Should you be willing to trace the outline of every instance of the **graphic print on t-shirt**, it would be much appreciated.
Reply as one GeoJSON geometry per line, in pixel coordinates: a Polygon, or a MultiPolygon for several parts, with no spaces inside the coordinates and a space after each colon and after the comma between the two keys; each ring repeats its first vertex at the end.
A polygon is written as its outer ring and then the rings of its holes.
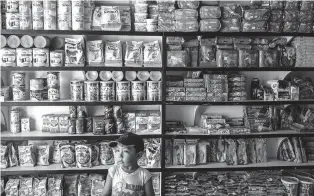
{"type": "Polygon", "coordinates": [[[131,184],[119,182],[116,185],[115,183],[114,189],[113,191],[115,192],[117,196],[142,196],[143,194],[143,186],[131,184]],[[126,192],[127,191],[129,192],[126,192]]]}

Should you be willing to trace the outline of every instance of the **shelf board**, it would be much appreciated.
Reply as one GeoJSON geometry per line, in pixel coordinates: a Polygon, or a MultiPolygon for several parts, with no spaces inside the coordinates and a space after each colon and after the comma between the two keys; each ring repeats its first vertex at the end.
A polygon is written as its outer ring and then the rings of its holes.
{"type": "Polygon", "coordinates": [[[314,67],[271,67],[253,68],[243,67],[225,68],[220,68],[216,67],[212,68],[204,67],[168,67],[167,66],[166,71],[220,71],[218,72],[223,71],[314,71],[314,67]]]}
{"type": "Polygon", "coordinates": [[[114,67],[94,66],[87,66],[83,67],[73,66],[65,66],[63,67],[1,67],[1,71],[162,71],[162,68],[160,67],[114,67]]]}
{"type": "Polygon", "coordinates": [[[7,101],[1,102],[1,106],[77,106],[81,105],[90,106],[111,105],[161,105],[163,101],[111,101],[107,102],[97,101],[92,102],[82,101],[60,100],[62,101],[31,101],[27,100],[29,101],[7,101]]]}
{"type": "MultiPolygon", "coordinates": [[[[91,133],[78,134],[58,133],[54,133],[44,132],[36,130],[37,131],[26,132],[22,132],[14,134],[8,131],[6,132],[2,132],[1,135],[1,140],[7,141],[22,140],[113,140],[118,138],[121,134],[113,134],[99,135],[95,135],[91,133]]],[[[138,134],[144,138],[161,138],[161,134],[157,134],[153,133],[152,134],[146,133],[148,134],[138,134]]]]}
{"type": "MultiPolygon", "coordinates": [[[[61,168],[61,164],[52,164],[48,166],[23,167],[20,166],[7,168],[1,170],[1,175],[3,176],[16,175],[37,175],[56,174],[79,173],[102,173],[106,172],[109,168],[113,166],[114,165],[106,165],[94,166],[90,168],[61,168]]],[[[152,172],[161,172],[161,168],[145,168],[152,172]]]]}
{"type": "Polygon", "coordinates": [[[272,159],[265,163],[261,163],[244,165],[228,165],[225,163],[212,163],[204,165],[188,166],[187,167],[183,165],[175,166],[166,166],[165,170],[163,171],[170,172],[195,172],[216,171],[242,171],[247,170],[245,171],[260,170],[271,170],[292,169],[313,169],[314,165],[314,162],[302,163],[298,163],[283,161],[272,159]]]}
{"type": "Polygon", "coordinates": [[[167,36],[201,36],[206,37],[225,36],[246,36],[244,37],[251,36],[264,36],[262,37],[269,36],[277,36],[275,37],[282,36],[300,36],[313,37],[314,35],[313,33],[288,33],[280,32],[282,33],[264,32],[165,32],[164,35],[167,36]]]}
{"type": "Polygon", "coordinates": [[[314,137],[314,130],[311,131],[313,132],[300,132],[292,130],[277,130],[279,131],[267,132],[252,133],[246,134],[226,134],[222,135],[214,134],[198,134],[178,133],[166,133],[163,138],[172,139],[202,139],[207,138],[205,139],[218,138],[216,139],[223,138],[266,138],[287,137],[314,137]]]}
{"type": "Polygon", "coordinates": [[[276,105],[295,104],[314,104],[314,100],[298,100],[290,101],[292,100],[282,101],[271,101],[253,100],[247,100],[243,101],[234,101],[216,102],[205,102],[195,101],[165,101],[166,105],[208,105],[276,105]]]}

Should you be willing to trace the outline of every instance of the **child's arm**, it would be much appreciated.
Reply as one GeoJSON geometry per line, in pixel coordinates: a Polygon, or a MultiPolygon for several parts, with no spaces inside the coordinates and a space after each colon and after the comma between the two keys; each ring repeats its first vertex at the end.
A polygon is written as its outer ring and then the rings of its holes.
{"type": "Polygon", "coordinates": [[[112,192],[112,179],[108,173],[107,176],[105,184],[104,192],[104,196],[111,196],[112,192]]]}
{"type": "Polygon", "coordinates": [[[152,182],[152,178],[149,179],[151,180],[149,180],[144,184],[144,188],[145,196],[155,196],[155,195],[152,182]]]}

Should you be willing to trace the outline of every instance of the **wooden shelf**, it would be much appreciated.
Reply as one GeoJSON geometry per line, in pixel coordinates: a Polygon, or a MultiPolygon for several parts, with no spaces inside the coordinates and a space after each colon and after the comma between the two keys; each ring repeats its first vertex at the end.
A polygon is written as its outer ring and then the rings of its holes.
{"type": "MultiPolygon", "coordinates": [[[[2,169],[1,174],[2,176],[19,175],[36,175],[57,174],[78,173],[103,173],[107,172],[108,169],[114,165],[106,165],[94,166],[90,168],[61,168],[61,164],[52,164],[48,166],[23,167],[19,166],[2,169]]],[[[152,172],[161,172],[161,168],[145,168],[152,172]]]]}
{"type": "Polygon", "coordinates": [[[206,67],[168,67],[167,66],[166,71],[215,71],[219,72],[226,71],[314,71],[314,67],[258,67],[254,68],[244,67],[237,67],[231,68],[221,67],[223,68],[216,67],[212,68],[206,67]]]}
{"type": "Polygon", "coordinates": [[[165,171],[170,172],[199,172],[204,171],[202,172],[209,171],[240,171],[244,170],[248,171],[255,170],[271,170],[292,169],[313,169],[314,167],[314,162],[302,163],[298,163],[283,161],[276,160],[274,159],[270,159],[269,161],[265,163],[261,163],[244,165],[238,165],[232,166],[228,165],[225,163],[212,163],[204,165],[188,166],[181,165],[179,166],[166,166],[165,171]]]}
{"type": "Polygon", "coordinates": [[[254,100],[247,100],[243,101],[234,101],[216,102],[208,102],[202,101],[204,102],[198,101],[165,101],[166,105],[208,105],[277,105],[296,104],[314,104],[314,100],[297,100],[293,101],[289,100],[285,101],[272,101],[254,100]]]}

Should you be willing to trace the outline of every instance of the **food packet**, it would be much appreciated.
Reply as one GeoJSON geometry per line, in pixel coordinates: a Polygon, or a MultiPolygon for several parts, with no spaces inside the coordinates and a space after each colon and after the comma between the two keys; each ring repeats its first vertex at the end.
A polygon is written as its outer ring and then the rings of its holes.
{"type": "Polygon", "coordinates": [[[217,62],[217,67],[238,67],[238,51],[236,50],[217,50],[216,56],[217,62]]]}
{"type": "Polygon", "coordinates": [[[92,26],[92,30],[101,30],[102,16],[102,11],[100,6],[96,6],[93,12],[92,26]]]}
{"type": "MultiPolygon", "coordinates": [[[[312,20],[313,22],[314,17],[314,13],[311,11],[300,11],[299,14],[299,22],[304,23],[311,23],[312,20]]],[[[311,26],[310,24],[309,26],[311,26]]]]}
{"type": "Polygon", "coordinates": [[[291,0],[286,0],[288,1],[284,1],[285,6],[284,4],[285,11],[286,10],[298,10],[299,8],[299,1],[291,0]]]}
{"type": "Polygon", "coordinates": [[[246,165],[248,164],[247,149],[246,150],[247,144],[245,139],[238,139],[237,142],[237,149],[236,147],[237,151],[238,163],[240,165],[246,165]]]}
{"type": "Polygon", "coordinates": [[[101,26],[102,30],[107,31],[120,31],[122,27],[121,17],[120,12],[120,10],[118,6],[101,6],[101,11],[102,17],[101,26]]]}
{"type": "Polygon", "coordinates": [[[96,40],[94,41],[87,41],[86,44],[87,62],[89,65],[93,65],[94,64],[99,65],[100,63],[104,63],[104,55],[103,48],[104,50],[103,41],[101,40],[96,40]]]}
{"type": "MultiPolygon", "coordinates": [[[[24,177],[20,178],[20,185],[19,192],[19,196],[33,196],[33,179],[32,177],[24,177]]],[[[34,189],[38,188],[37,187],[35,188],[34,186],[34,189]]]]}
{"type": "Polygon", "coordinates": [[[183,37],[166,37],[166,44],[169,45],[182,45],[184,42],[185,41],[183,37]]]}
{"type": "Polygon", "coordinates": [[[266,32],[267,30],[267,21],[247,21],[243,20],[242,23],[242,31],[245,32],[266,32]]]}
{"type": "Polygon", "coordinates": [[[61,144],[65,144],[69,142],[65,140],[63,141],[54,141],[53,145],[51,149],[52,153],[51,162],[52,163],[58,164],[61,163],[61,153],[60,146],[61,144]]]}
{"type": "Polygon", "coordinates": [[[269,9],[247,9],[249,10],[245,10],[244,13],[243,19],[249,21],[255,21],[264,20],[268,20],[269,16],[270,16],[270,12],[269,9]]]}
{"type": "Polygon", "coordinates": [[[161,67],[162,62],[161,61],[161,51],[158,40],[153,42],[145,43],[144,46],[144,67],[161,67]]]}
{"type": "Polygon", "coordinates": [[[221,26],[220,20],[216,19],[204,19],[200,21],[200,31],[203,32],[216,32],[220,30],[221,26]]]}
{"type": "Polygon", "coordinates": [[[62,185],[63,179],[63,175],[59,174],[61,175],[57,174],[59,175],[52,175],[49,177],[48,178],[48,192],[47,196],[63,196],[63,183],[62,185]]]}
{"type": "Polygon", "coordinates": [[[34,146],[30,145],[28,146],[18,146],[18,150],[19,156],[20,166],[32,166],[34,167],[36,163],[36,159],[34,146]]]}
{"type": "Polygon", "coordinates": [[[101,142],[100,145],[100,163],[103,165],[111,165],[115,163],[114,160],[114,156],[113,151],[109,146],[109,142],[101,142]]]}
{"type": "Polygon", "coordinates": [[[121,41],[114,41],[116,42],[111,41],[107,41],[105,45],[105,66],[116,66],[121,67],[122,65],[122,45],[121,41]]]}
{"type": "Polygon", "coordinates": [[[19,196],[19,186],[20,180],[18,179],[9,179],[7,183],[6,182],[5,191],[5,195],[8,196],[19,196]]]}
{"type": "Polygon", "coordinates": [[[208,64],[212,65],[216,64],[215,48],[216,42],[218,40],[206,39],[201,39],[200,41],[200,45],[199,58],[200,64],[208,64]]]}
{"type": "Polygon", "coordinates": [[[222,16],[224,19],[231,18],[235,18],[240,19],[242,16],[242,11],[243,13],[242,7],[241,5],[235,4],[227,4],[222,7],[222,16]]]}
{"type": "Polygon", "coordinates": [[[65,65],[68,66],[84,66],[85,64],[85,59],[83,47],[83,38],[81,39],[79,39],[65,38],[65,65]]]}
{"type": "Polygon", "coordinates": [[[47,194],[47,190],[46,186],[47,182],[47,177],[35,177],[33,180],[34,193],[33,191],[34,196],[46,196],[47,194]]]}
{"type": "Polygon", "coordinates": [[[238,163],[237,150],[237,146],[236,141],[232,139],[227,139],[229,140],[226,140],[227,147],[226,160],[226,164],[229,165],[237,165],[238,163]]]}
{"type": "Polygon", "coordinates": [[[273,22],[269,22],[268,25],[268,32],[279,33],[282,31],[282,23],[273,22]]]}
{"type": "Polygon", "coordinates": [[[197,20],[185,21],[179,21],[177,20],[175,24],[175,28],[177,32],[193,32],[198,31],[199,25],[197,20]]]}
{"type": "Polygon", "coordinates": [[[63,182],[64,186],[64,191],[63,195],[66,196],[77,196],[78,194],[78,175],[65,175],[64,178],[64,184],[63,182]]]}
{"type": "Polygon", "coordinates": [[[91,182],[88,175],[86,174],[81,174],[79,175],[78,190],[78,196],[90,196],[91,194],[91,182]]]}
{"type": "Polygon", "coordinates": [[[44,166],[50,165],[49,164],[49,160],[50,150],[50,146],[48,145],[39,145],[37,146],[36,147],[37,161],[37,165],[44,166]]]}
{"type": "Polygon", "coordinates": [[[200,15],[201,19],[217,19],[221,17],[221,10],[219,6],[202,6],[200,9],[200,15]]]}
{"type": "Polygon", "coordinates": [[[283,19],[283,11],[281,10],[271,10],[271,12],[270,16],[269,21],[274,22],[281,22],[283,19]]]}
{"type": "Polygon", "coordinates": [[[168,51],[167,54],[167,66],[170,67],[186,67],[186,51],[168,51]]]}
{"type": "Polygon", "coordinates": [[[305,10],[309,11],[314,9],[314,2],[312,1],[301,1],[300,4],[301,2],[300,9],[301,11],[305,11],[305,10]]]}
{"type": "Polygon", "coordinates": [[[240,49],[239,52],[239,67],[258,67],[259,65],[259,51],[257,50],[250,50],[240,49]]]}
{"type": "Polygon", "coordinates": [[[296,60],[296,49],[295,47],[291,47],[285,46],[287,47],[284,47],[282,51],[281,62],[282,66],[293,67],[295,66],[296,60]]]}
{"type": "Polygon", "coordinates": [[[187,21],[196,20],[198,19],[198,11],[193,9],[179,9],[175,10],[175,20],[187,21]]]}
{"type": "Polygon", "coordinates": [[[105,185],[105,180],[92,180],[91,195],[92,196],[102,196],[104,195],[105,185]]]}
{"type": "Polygon", "coordinates": [[[121,31],[131,31],[131,10],[130,6],[119,6],[120,13],[120,17],[121,23],[122,24],[121,31]]]}
{"type": "Polygon", "coordinates": [[[196,165],[196,161],[197,161],[196,157],[197,153],[197,140],[192,140],[193,139],[189,140],[186,140],[186,142],[184,146],[184,165],[188,166],[191,165],[196,165]]]}
{"type": "Polygon", "coordinates": [[[18,166],[19,163],[18,158],[18,154],[16,148],[13,143],[9,143],[8,146],[8,150],[9,166],[11,167],[18,166]]]}
{"type": "Polygon", "coordinates": [[[79,145],[75,145],[76,163],[76,164],[78,168],[82,168],[86,167],[88,168],[92,167],[92,161],[91,163],[92,155],[92,149],[90,144],[77,144],[79,145]]]}
{"type": "Polygon", "coordinates": [[[267,152],[266,143],[267,143],[265,138],[257,138],[255,139],[256,143],[256,159],[257,163],[260,163],[267,162],[267,152]]]}
{"type": "Polygon", "coordinates": [[[92,158],[91,162],[92,160],[92,164],[93,166],[97,166],[101,163],[99,161],[100,153],[100,148],[98,143],[94,144],[91,145],[92,151],[92,158]]]}
{"type": "Polygon", "coordinates": [[[200,3],[199,1],[189,0],[181,0],[183,1],[178,1],[177,3],[179,8],[182,9],[197,9],[200,3]]]}
{"type": "Polygon", "coordinates": [[[279,65],[279,51],[275,50],[260,50],[259,53],[259,67],[275,67],[279,65]]]}
{"type": "Polygon", "coordinates": [[[218,139],[220,140],[216,140],[216,161],[221,162],[225,162],[226,160],[226,153],[227,149],[226,142],[224,139],[218,139]]]}
{"type": "Polygon", "coordinates": [[[283,27],[283,32],[296,32],[298,31],[299,23],[297,22],[284,22],[283,27]]]}
{"type": "Polygon", "coordinates": [[[297,10],[286,10],[285,9],[284,14],[283,20],[286,22],[297,22],[299,19],[299,11],[297,10]]]}
{"type": "Polygon", "coordinates": [[[125,64],[125,66],[134,67],[142,67],[143,63],[143,42],[141,41],[127,41],[126,44],[125,64]]]}
{"type": "Polygon", "coordinates": [[[300,23],[298,31],[300,33],[311,33],[312,32],[312,28],[311,23],[300,23]]]}
{"type": "Polygon", "coordinates": [[[240,32],[241,24],[240,20],[237,18],[232,18],[230,19],[221,19],[221,27],[220,31],[223,32],[240,32]]]}
{"type": "Polygon", "coordinates": [[[161,157],[160,150],[160,145],[161,147],[160,140],[155,138],[153,139],[147,139],[147,145],[145,149],[146,153],[147,161],[147,167],[160,167],[160,155],[161,157]]]}
{"type": "Polygon", "coordinates": [[[269,5],[272,10],[279,9],[283,9],[284,5],[284,1],[270,0],[269,3],[269,5]]]}
{"type": "Polygon", "coordinates": [[[61,145],[60,146],[61,162],[61,166],[62,168],[66,168],[75,167],[76,165],[75,152],[75,148],[74,144],[63,144],[61,145]]]}

